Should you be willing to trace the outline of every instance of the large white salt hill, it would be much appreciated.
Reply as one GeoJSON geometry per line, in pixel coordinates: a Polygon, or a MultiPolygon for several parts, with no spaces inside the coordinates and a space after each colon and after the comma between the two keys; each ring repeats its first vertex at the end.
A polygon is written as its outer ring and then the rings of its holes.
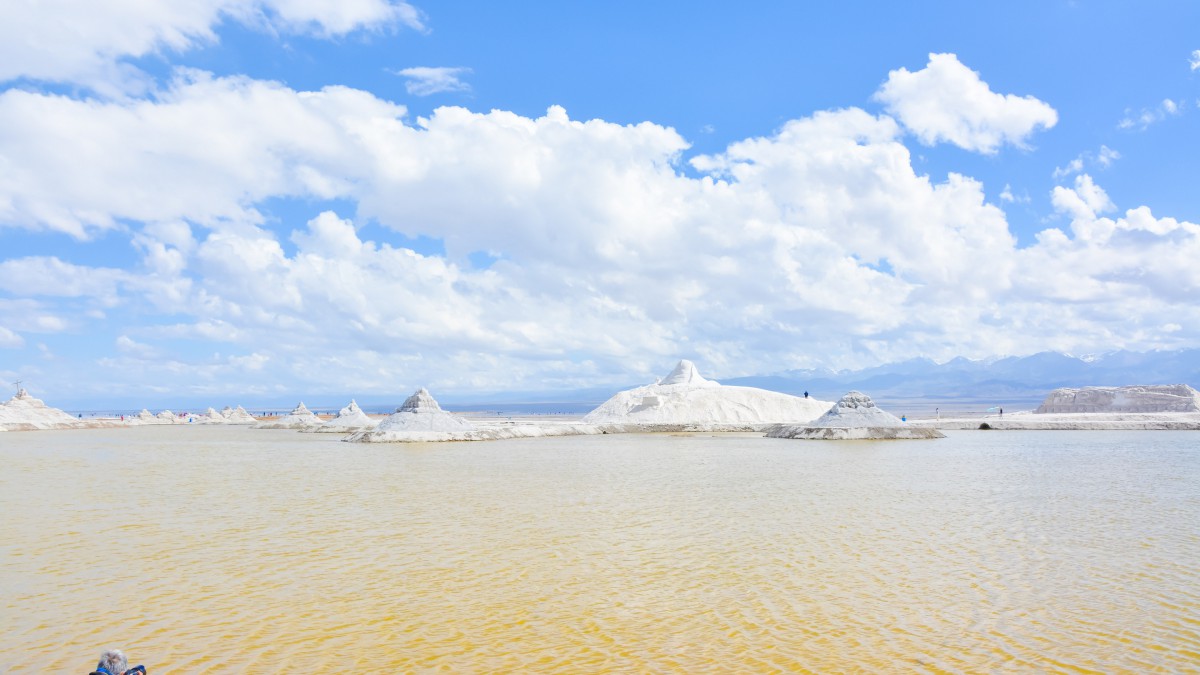
{"type": "Polygon", "coordinates": [[[375,428],[355,433],[343,440],[351,442],[365,442],[378,443],[475,441],[590,434],[600,433],[599,429],[592,425],[557,422],[541,424],[489,421],[476,424],[462,417],[443,410],[426,389],[421,388],[411,396],[390,416],[378,424],[375,428]]]}
{"type": "Polygon", "coordinates": [[[945,437],[938,430],[931,427],[911,427],[895,416],[879,408],[869,396],[857,391],[850,391],[819,418],[810,423],[797,425],[779,425],[770,429],[767,437],[820,440],[909,439],[945,437]]]}
{"type": "Polygon", "coordinates": [[[374,428],[380,421],[372,419],[364,413],[353,398],[349,404],[341,409],[336,417],[319,426],[304,429],[305,432],[336,433],[349,433],[374,428]]]}
{"type": "Polygon", "coordinates": [[[1038,414],[1103,413],[1145,413],[1200,412],[1200,392],[1185,384],[1169,385],[1138,385],[1115,387],[1060,388],[1052,391],[1034,412],[1038,414]]]}
{"type": "Polygon", "coordinates": [[[9,400],[0,404],[0,431],[21,431],[77,428],[89,426],[105,426],[98,423],[87,423],[59,409],[46,406],[42,400],[35,398],[22,388],[9,400]]]}
{"type": "Polygon", "coordinates": [[[665,430],[758,430],[773,424],[810,422],[827,410],[832,403],[809,398],[803,398],[751,387],[729,386],[703,378],[691,361],[681,360],[667,376],[656,383],[620,392],[583,417],[585,423],[601,425],[608,431],[665,430]]]}
{"type": "Polygon", "coordinates": [[[286,415],[276,418],[268,418],[257,423],[254,428],[259,429],[303,429],[320,425],[324,422],[308,409],[302,401],[291,412],[286,415]]]}

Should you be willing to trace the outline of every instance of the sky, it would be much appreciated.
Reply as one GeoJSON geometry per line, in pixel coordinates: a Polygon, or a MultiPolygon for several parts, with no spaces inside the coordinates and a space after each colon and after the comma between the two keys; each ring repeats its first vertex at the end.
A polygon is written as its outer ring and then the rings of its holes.
{"type": "Polygon", "coordinates": [[[101,406],[107,401],[254,403],[304,394],[403,397],[419,386],[453,396],[505,391],[548,392],[652,381],[685,357],[714,379],[806,368],[855,368],[908,359],[1193,348],[1200,345],[1200,208],[1195,187],[1200,157],[1200,3],[1049,0],[980,3],[438,2],[379,0],[13,0],[0,7],[0,377],[54,402],[101,406]]]}

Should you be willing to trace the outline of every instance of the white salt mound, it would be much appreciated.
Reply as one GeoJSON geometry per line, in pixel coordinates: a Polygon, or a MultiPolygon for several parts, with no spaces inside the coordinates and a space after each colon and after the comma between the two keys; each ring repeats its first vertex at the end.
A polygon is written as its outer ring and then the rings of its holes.
{"type": "Polygon", "coordinates": [[[240,405],[226,413],[222,413],[228,424],[256,424],[257,420],[240,405]]]}
{"type": "Polygon", "coordinates": [[[301,402],[289,414],[276,418],[269,418],[256,424],[254,428],[259,429],[302,429],[323,424],[321,419],[306,408],[305,403],[301,402]]]}
{"type": "Polygon", "coordinates": [[[192,423],[197,424],[213,425],[218,424],[227,424],[228,420],[222,414],[210,406],[204,414],[193,416],[192,423]]]}
{"type": "Polygon", "coordinates": [[[124,421],[124,425],[131,426],[158,425],[157,426],[178,424],[182,422],[174,414],[169,411],[163,411],[156,415],[150,413],[147,409],[144,409],[135,416],[126,417],[124,421]]]}
{"type": "Polygon", "coordinates": [[[19,431],[76,428],[95,425],[86,423],[59,409],[48,407],[40,400],[33,397],[24,389],[19,389],[15,396],[0,405],[0,431],[19,431]]]}
{"type": "Polygon", "coordinates": [[[831,408],[809,426],[815,427],[836,428],[885,427],[899,427],[905,425],[900,419],[878,407],[869,396],[857,391],[850,391],[831,408]]]}
{"type": "Polygon", "coordinates": [[[448,433],[472,431],[476,427],[464,418],[444,411],[428,391],[422,387],[412,395],[390,416],[381,422],[375,429],[380,432],[439,432],[448,433]]]}
{"type": "Polygon", "coordinates": [[[320,432],[324,433],[351,432],[373,428],[378,422],[367,416],[357,404],[355,400],[351,400],[348,406],[341,409],[338,415],[321,426],[305,429],[306,432],[320,432]]]}
{"type": "Polygon", "coordinates": [[[945,437],[938,431],[930,427],[910,427],[893,415],[877,407],[869,396],[857,391],[850,391],[824,414],[814,421],[805,425],[780,425],[768,431],[767,437],[824,440],[895,439],[936,438],[945,437]]]}
{"type": "Polygon", "coordinates": [[[1170,385],[1139,385],[1116,387],[1061,388],[1052,391],[1034,412],[1038,414],[1084,413],[1149,413],[1172,412],[1200,412],[1200,392],[1185,384],[1170,385]]]}
{"type": "Polygon", "coordinates": [[[629,430],[664,428],[697,429],[760,428],[777,423],[804,423],[815,419],[830,406],[830,402],[784,394],[750,387],[728,386],[703,378],[691,361],[681,360],[667,376],[654,384],[619,392],[584,417],[584,423],[625,427],[629,430]]]}
{"type": "Polygon", "coordinates": [[[583,424],[557,423],[542,424],[493,422],[477,425],[461,417],[442,410],[435,399],[423,387],[408,398],[396,412],[381,422],[376,428],[355,433],[343,440],[351,442],[437,442],[498,440],[502,439],[592,434],[601,433],[595,426],[583,424]]]}

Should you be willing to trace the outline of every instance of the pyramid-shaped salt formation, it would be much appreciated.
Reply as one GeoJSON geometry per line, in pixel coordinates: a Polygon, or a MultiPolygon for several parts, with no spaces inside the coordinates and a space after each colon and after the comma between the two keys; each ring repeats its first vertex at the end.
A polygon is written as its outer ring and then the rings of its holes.
{"type": "Polygon", "coordinates": [[[759,429],[771,424],[810,422],[831,406],[829,402],[789,395],[750,387],[728,386],[703,378],[691,361],[681,360],[667,376],[654,384],[619,392],[584,417],[584,423],[624,427],[629,430],[678,428],[691,429],[759,429]]]}
{"type": "Polygon", "coordinates": [[[259,429],[302,429],[323,424],[321,419],[306,408],[305,403],[301,402],[289,414],[276,418],[269,418],[256,424],[254,428],[259,429]]]}
{"type": "Polygon", "coordinates": [[[240,405],[233,409],[226,408],[229,412],[222,412],[223,416],[229,424],[239,425],[250,424],[256,424],[257,420],[240,405]]]}
{"type": "Polygon", "coordinates": [[[533,429],[516,430],[515,426],[505,434],[495,429],[480,429],[466,419],[443,410],[430,393],[422,387],[407,399],[395,412],[372,429],[358,432],[345,439],[352,442],[419,442],[485,440],[506,437],[537,435],[549,435],[533,429]]]}
{"type": "Polygon", "coordinates": [[[313,427],[304,431],[327,433],[348,432],[359,431],[375,427],[377,422],[366,415],[353,398],[348,405],[340,410],[337,416],[318,427],[313,427]]]}
{"type": "Polygon", "coordinates": [[[219,412],[210,406],[203,414],[193,416],[191,420],[193,424],[216,425],[227,424],[228,420],[219,412]]]}
{"type": "Polygon", "coordinates": [[[868,395],[855,391],[850,391],[824,414],[810,424],[792,425],[780,425],[769,430],[767,437],[827,440],[904,439],[927,438],[940,438],[944,435],[932,427],[911,427],[895,416],[879,408],[868,395]]]}
{"type": "Polygon", "coordinates": [[[43,401],[33,397],[23,387],[8,401],[0,404],[0,431],[18,431],[75,428],[89,425],[63,411],[46,406],[43,401]]]}
{"type": "Polygon", "coordinates": [[[458,416],[442,410],[439,404],[426,389],[422,387],[407,399],[395,412],[376,427],[378,431],[460,432],[473,430],[474,426],[468,421],[458,416]]]}

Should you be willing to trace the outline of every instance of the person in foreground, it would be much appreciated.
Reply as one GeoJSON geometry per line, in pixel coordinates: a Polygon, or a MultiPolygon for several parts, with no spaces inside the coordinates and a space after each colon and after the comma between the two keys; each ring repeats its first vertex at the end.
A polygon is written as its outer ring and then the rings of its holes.
{"type": "Polygon", "coordinates": [[[140,665],[128,669],[128,664],[126,656],[119,650],[107,650],[101,656],[98,664],[95,670],[88,675],[133,675],[138,673],[145,675],[146,671],[144,666],[140,665]]]}

